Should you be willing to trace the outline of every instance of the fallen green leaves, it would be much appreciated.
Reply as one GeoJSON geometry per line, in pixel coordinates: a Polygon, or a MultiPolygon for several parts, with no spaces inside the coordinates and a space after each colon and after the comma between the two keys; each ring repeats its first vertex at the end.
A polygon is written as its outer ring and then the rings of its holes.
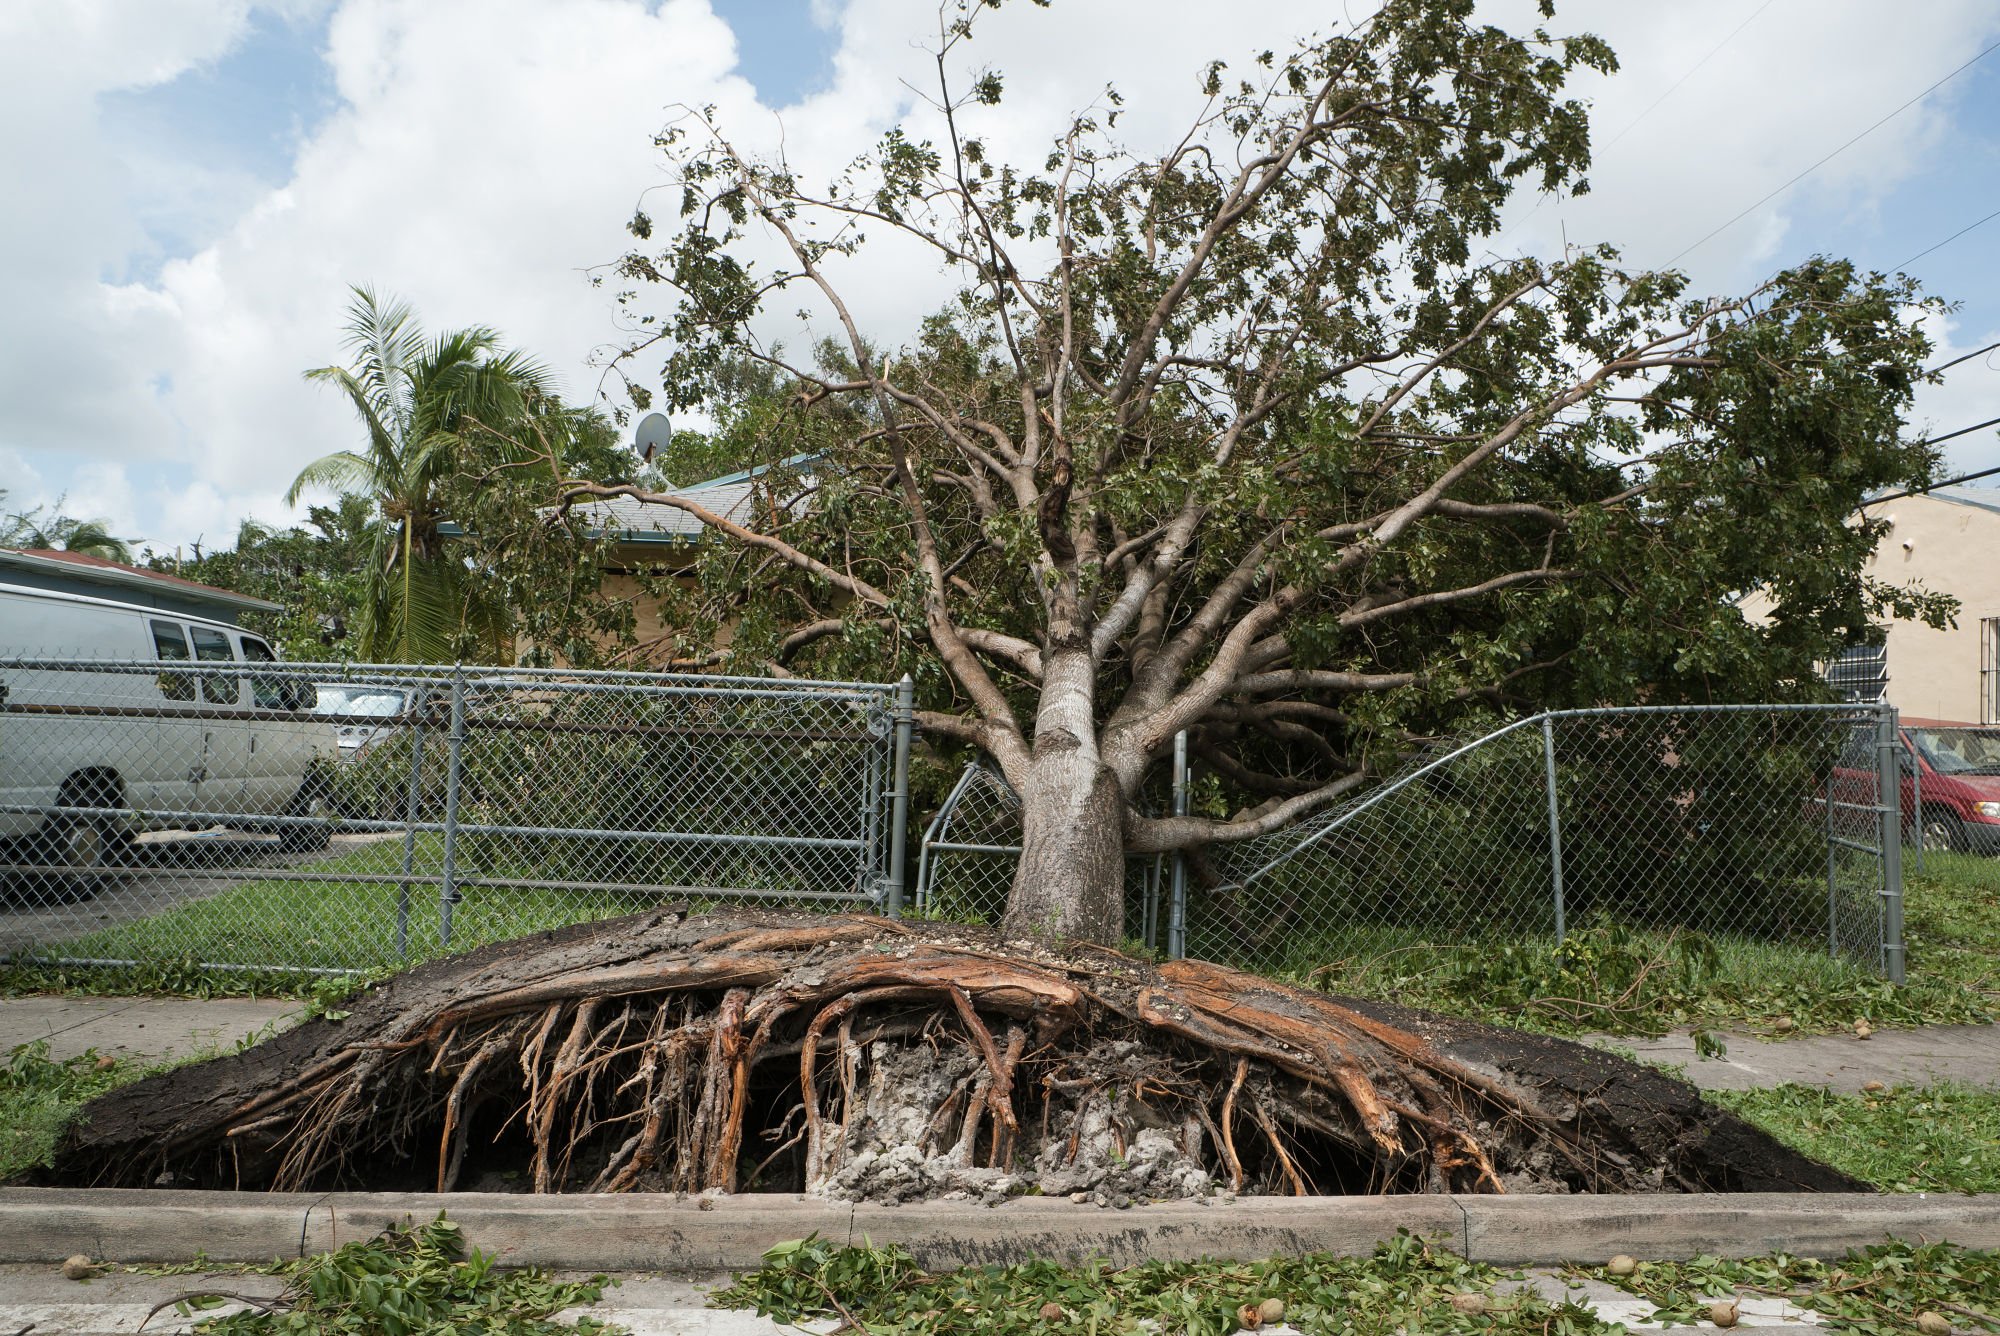
{"type": "Polygon", "coordinates": [[[1814,1086],[1789,1084],[1766,1090],[1710,1093],[1705,1097],[1735,1112],[1805,1154],[1889,1191],[2000,1193],[2000,1092],[1943,1083],[1924,1087],[1897,1086],[1845,1096],[1814,1086]]]}
{"type": "Polygon", "coordinates": [[[1269,1299],[1287,1324],[1305,1332],[1341,1336],[1397,1331],[1553,1336],[1607,1336],[1621,1330],[1574,1303],[1553,1303],[1530,1291],[1489,1295],[1510,1273],[1465,1261],[1446,1249],[1401,1233],[1366,1258],[1311,1254],[1252,1263],[1150,1262],[1118,1270],[1098,1261],[1073,1268],[1045,1261],[927,1273],[901,1248],[841,1247],[816,1237],[778,1245],[766,1254],[764,1266],[711,1297],[717,1307],[754,1309],[783,1323],[830,1318],[874,1336],[1003,1336],[1069,1331],[1104,1336],[1146,1332],[1169,1336],[1225,1336],[1245,1327],[1269,1299]]]}
{"type": "Polygon", "coordinates": [[[0,1181],[47,1161],[73,1111],[84,1101],[132,1078],[134,1074],[121,1064],[90,1051],[62,1061],[51,1060],[46,1039],[13,1048],[0,1068],[0,1181]]]}
{"type": "MultiPolygon", "coordinates": [[[[1260,1262],[1151,1262],[1116,1270],[1098,1261],[1072,1268],[1045,1261],[927,1273],[900,1247],[841,1247],[813,1236],[773,1247],[760,1268],[710,1297],[714,1306],[755,1310],[784,1324],[833,1319],[837,1331],[865,1331],[871,1336],[1020,1336],[1068,1331],[1094,1335],[1221,1336],[1258,1326],[1267,1311],[1311,1336],[1350,1336],[1397,1331],[1528,1336],[1608,1336],[1625,1330],[1575,1302],[1552,1302],[1512,1273],[1460,1260],[1447,1247],[1401,1233],[1366,1258],[1312,1254],[1260,1262]]],[[[1961,1330],[2000,1329],[2000,1254],[1937,1244],[1889,1242],[1828,1263],[1781,1254],[1736,1261],[1703,1255],[1684,1262],[1637,1261],[1631,1268],[1574,1269],[1570,1274],[1604,1281],[1656,1305],[1663,1323],[1709,1324],[1717,1307],[1753,1297],[1775,1297],[1820,1315],[1832,1330],[1863,1336],[1904,1336],[1926,1312],[1941,1315],[1961,1330]]]]}
{"type": "Polygon", "coordinates": [[[1746,1260],[1726,1260],[1703,1255],[1685,1262],[1641,1262],[1631,1275],[1619,1277],[1601,1269],[1588,1272],[1656,1305],[1661,1321],[1690,1323],[1706,1317],[1713,1302],[1748,1295],[1780,1297],[1797,1308],[1820,1314],[1835,1330],[1862,1336],[1901,1336],[1918,1327],[1921,1314],[1936,1312],[1956,1328],[2000,1330],[2000,1253],[1933,1244],[1890,1241],[1829,1263],[1781,1254],[1746,1260]]]}
{"type": "Polygon", "coordinates": [[[560,1311],[597,1302],[607,1282],[602,1274],[578,1283],[557,1282],[537,1268],[496,1269],[493,1258],[474,1250],[468,1255],[458,1226],[441,1214],[427,1225],[391,1229],[378,1237],[286,1265],[284,1290],[270,1299],[223,1291],[194,1292],[169,1302],[185,1315],[234,1301],[249,1305],[241,1311],[198,1322],[202,1336],[318,1336],[322,1333],[353,1333],[357,1336],[428,1336],[432,1333],[463,1333],[472,1336],[553,1336],[557,1333],[611,1333],[620,1329],[584,1315],[570,1323],[553,1320],[560,1311]]]}
{"type": "Polygon", "coordinates": [[[1564,942],[1537,940],[1448,945],[1370,938],[1309,944],[1322,964],[1291,971],[1330,991],[1391,999],[1407,1005],[1555,1034],[1605,1033],[1651,1035],[1679,1028],[1760,1030],[1776,1034],[1849,1030],[1861,1019],[1875,1026],[1978,1023],[1993,1019],[1993,997],[1928,968],[1936,958],[1961,962],[1970,957],[1913,957],[1910,983],[1898,987],[1858,964],[1828,958],[1822,946],[1711,936],[1683,930],[1643,930],[1612,924],[1574,930],[1564,942]]]}

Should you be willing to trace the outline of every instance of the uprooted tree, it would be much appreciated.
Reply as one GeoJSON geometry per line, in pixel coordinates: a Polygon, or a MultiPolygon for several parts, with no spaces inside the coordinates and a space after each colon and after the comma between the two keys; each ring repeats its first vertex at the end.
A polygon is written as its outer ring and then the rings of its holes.
{"type": "Polygon", "coordinates": [[[827,183],[737,150],[708,115],[690,111],[659,137],[679,176],[681,225],[655,254],[630,253],[617,268],[636,308],[651,281],[678,294],[624,361],[660,349],[669,400],[709,408],[744,455],[772,462],[753,521],[639,486],[577,485],[569,499],[631,494],[696,515],[717,538],[679,615],[682,659],[878,674],[890,663],[918,675],[927,732],[986,752],[1021,797],[1025,839],[1006,927],[1117,942],[1123,855],[1261,835],[1346,793],[1413,743],[1507,705],[1772,698],[1812,692],[1813,666],[1884,614],[1946,616],[1937,598],[1871,584],[1860,569],[1878,534],[1854,510],[1871,488],[1922,481],[1933,458],[1898,433],[1925,351],[1910,285],[1821,258],[1781,273],[1738,300],[1688,301],[1679,274],[1628,271],[1611,248],[1572,249],[1558,261],[1488,257],[1502,206],[1518,183],[1581,191],[1588,152],[1584,110],[1561,95],[1567,73],[1615,63],[1599,40],[1511,34],[1472,22],[1472,0],[1389,0],[1369,20],[1232,81],[1218,62],[1205,76],[1206,106],[1179,143],[1148,157],[1113,147],[1119,99],[1074,122],[1037,171],[994,161],[977,129],[1002,88],[990,73],[954,94],[944,77],[972,30],[963,19],[943,32],[930,140],[903,126],[827,183]],[[887,351],[849,304],[863,238],[961,279],[959,296],[904,346],[887,351]],[[1228,803],[1196,816],[1147,816],[1140,795],[1184,728],[1228,803]],[[839,333],[802,360],[768,337],[770,307],[810,306],[839,333]],[[1753,588],[1770,596],[1769,621],[1746,622],[1734,597],[1753,588]]]}
{"type": "MultiPolygon", "coordinates": [[[[1573,185],[1587,156],[1582,111],[1558,99],[1566,70],[1611,63],[1595,40],[1513,36],[1470,22],[1471,0],[1391,0],[1355,31],[1311,45],[1230,92],[1212,69],[1209,109],[1170,152],[1136,161],[1105,147],[1115,113],[1071,127],[1039,174],[994,164],[963,118],[999,96],[995,78],[937,103],[942,148],[899,132],[824,190],[738,153],[700,116],[663,137],[684,175],[684,229],[625,273],[677,286],[665,383],[680,404],[716,396],[723,443],[805,463],[768,470],[751,520],[636,486],[576,484],[568,500],[635,494],[694,514],[715,533],[685,607],[686,658],[919,674],[930,733],[988,752],[1023,798],[1026,846],[1003,931],[871,919],[655,915],[589,925],[425,966],[265,1046],[134,1085],[92,1104],[51,1173],[57,1180],[219,1185],[821,1190],[851,1196],[1084,1192],[1105,1200],[1208,1192],[1853,1188],[1651,1070],[1565,1042],[1335,998],[1190,961],[1156,966],[1117,954],[1122,855],[1255,835],[1329,801],[1416,738],[1526,692],[1539,698],[1706,694],[1810,680],[1810,663],[1888,604],[1938,615],[1938,604],[1860,578],[1874,533],[1849,514],[1868,487],[1923,477],[1931,459],[1897,433],[1923,350],[1901,285],[1822,261],[1782,274],[1740,302],[1683,302],[1677,277],[1623,272],[1607,250],[1546,263],[1472,259],[1516,180],[1573,185]],[[835,280],[868,229],[917,243],[967,279],[959,303],[893,355],[877,350],[835,280]],[[1247,810],[1158,819],[1139,810],[1150,771],[1182,728],[1247,810]],[[755,334],[762,305],[804,289],[835,315],[844,338],[801,365],[755,334]],[[1776,612],[1749,625],[1728,596],[1761,585],[1776,612]],[[783,260],[766,272],[748,257],[774,237],[783,260]]],[[[970,29],[947,29],[939,71],[970,29]]]]}
{"type": "Polygon", "coordinates": [[[423,966],[370,992],[341,1017],[315,1021],[238,1054],[156,1076],[93,1102],[48,1176],[59,1182],[140,1186],[558,1191],[799,1191],[891,1201],[940,1195],[1087,1194],[1100,1202],[1250,1192],[1853,1190],[1861,1185],[1796,1154],[1664,1074],[1576,1044],[1327,997],[1195,961],[1153,966],[1096,947],[998,943],[986,931],[867,918],[659,913],[580,926],[423,966]]]}

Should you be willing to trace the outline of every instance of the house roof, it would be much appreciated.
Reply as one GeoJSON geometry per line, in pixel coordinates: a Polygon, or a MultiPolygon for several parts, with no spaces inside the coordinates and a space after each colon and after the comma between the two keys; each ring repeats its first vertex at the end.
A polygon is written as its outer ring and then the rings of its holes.
{"type": "Polygon", "coordinates": [[[2000,489],[1974,487],[1962,485],[1936,487],[1924,492],[1912,494],[1916,497],[1927,497],[1950,504],[1969,507],[2000,514],[2000,489]]]}
{"type": "MultiPolygon", "coordinates": [[[[591,537],[631,543],[690,543],[698,540],[705,525],[686,511],[668,505],[622,496],[595,500],[573,506],[571,512],[583,518],[591,537]]],[[[673,495],[681,496],[726,519],[746,525],[752,520],[753,482],[747,480],[710,482],[673,490],[673,495]]]]}
{"type": "MultiPolygon", "coordinates": [[[[690,513],[669,505],[620,496],[574,505],[570,512],[584,518],[589,536],[626,544],[688,544],[698,541],[705,526],[690,513]]],[[[750,527],[756,518],[753,506],[756,479],[776,468],[796,468],[816,462],[819,456],[799,454],[770,465],[764,465],[672,489],[669,494],[685,498],[735,523],[750,527]]]]}
{"type": "Polygon", "coordinates": [[[124,589],[166,590],[243,611],[282,612],[280,605],[258,598],[188,580],[177,576],[123,564],[87,554],[53,549],[0,549],[0,569],[13,569],[46,575],[60,573],[84,583],[124,589]]]}

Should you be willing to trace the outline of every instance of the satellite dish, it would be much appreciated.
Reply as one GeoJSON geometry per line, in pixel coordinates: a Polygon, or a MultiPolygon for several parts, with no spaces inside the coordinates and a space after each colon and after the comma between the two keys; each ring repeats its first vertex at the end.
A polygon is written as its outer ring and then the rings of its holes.
{"type": "Polygon", "coordinates": [[[657,451],[668,445],[671,439],[671,427],[669,418],[663,413],[653,412],[642,419],[636,426],[634,448],[646,462],[650,462],[657,451]]]}

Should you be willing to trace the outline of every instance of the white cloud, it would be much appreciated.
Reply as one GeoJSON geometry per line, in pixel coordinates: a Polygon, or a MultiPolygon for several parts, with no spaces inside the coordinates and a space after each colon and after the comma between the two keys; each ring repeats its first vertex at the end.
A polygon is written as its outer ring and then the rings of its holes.
{"type": "MultiPolygon", "coordinates": [[[[97,95],[157,83],[223,54],[245,34],[249,0],[42,0],[0,12],[0,170],[35,185],[0,215],[0,246],[36,260],[0,270],[0,310],[10,356],[0,360],[0,464],[44,493],[68,485],[78,506],[165,546],[232,534],[238,518],[292,519],[277,500],[301,464],[354,438],[344,405],[300,380],[301,369],[336,360],[348,282],[365,282],[409,299],[432,329],[487,322],[561,371],[574,398],[595,391],[589,352],[617,335],[612,304],[583,274],[626,247],[622,224],[643,189],[663,179],[651,138],[674,104],[717,103],[730,129],[823,179],[932,88],[936,75],[919,44],[935,37],[936,0],[814,0],[840,34],[832,83],[778,120],[733,70],[734,38],[703,0],[493,0],[343,0],[333,14],[325,53],[343,104],[301,144],[289,180],[243,204],[238,180],[201,185],[186,206],[207,242],[142,283],[115,281],[149,244],[128,203],[140,171],[96,130],[97,95]]],[[[1776,0],[1656,110],[1639,115],[1744,18],[1741,0],[1688,0],[1673,7],[1586,0],[1562,6],[1557,30],[1600,30],[1622,54],[1624,74],[1578,84],[1594,104],[1602,149],[1586,199],[1519,204],[1506,246],[1548,252],[1568,241],[1618,241],[1636,262],[1659,263],[1964,58],[2000,21],[1985,0],[1939,0],[1900,9],[1892,26],[1865,0],[1776,0]]],[[[1292,0],[1069,0],[1049,11],[1020,2],[985,15],[959,64],[1003,69],[1009,97],[984,129],[1000,155],[1037,161],[1068,115],[1115,82],[1127,100],[1119,135],[1140,152],[1162,145],[1196,109],[1195,76],[1206,60],[1289,46],[1303,20],[1292,0]]],[[[1687,258],[1703,288],[1738,287],[1803,245],[1788,225],[1803,204],[1867,210],[1914,170],[1956,106],[1946,95],[1900,117],[1687,258]]],[[[905,337],[948,287],[928,259],[880,247],[851,267],[852,297],[870,331],[889,342],[905,337]]],[[[1978,420],[1985,377],[1923,403],[1940,420],[1978,420]]],[[[1526,3],[1498,0],[1493,11],[1519,23],[1526,3]]],[[[1338,7],[1314,7],[1310,20],[1337,21],[1338,7]]]]}

